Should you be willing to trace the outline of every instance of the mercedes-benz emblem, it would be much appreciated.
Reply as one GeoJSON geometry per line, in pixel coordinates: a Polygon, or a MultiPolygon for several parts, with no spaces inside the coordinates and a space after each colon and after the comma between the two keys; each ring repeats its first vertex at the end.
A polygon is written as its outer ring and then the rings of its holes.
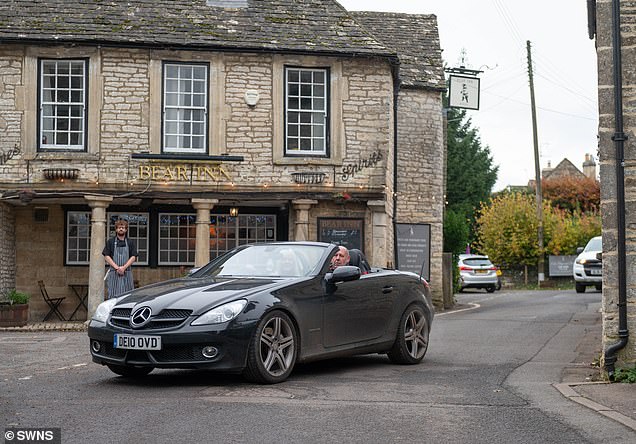
{"type": "Polygon", "coordinates": [[[130,318],[130,324],[134,327],[141,327],[145,325],[150,319],[152,313],[150,307],[145,306],[138,309],[133,312],[130,318]]]}

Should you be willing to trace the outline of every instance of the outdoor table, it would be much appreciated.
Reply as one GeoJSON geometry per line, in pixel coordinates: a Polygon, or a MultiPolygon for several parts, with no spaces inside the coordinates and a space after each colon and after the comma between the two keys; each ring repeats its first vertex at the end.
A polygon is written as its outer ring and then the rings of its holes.
{"type": "Polygon", "coordinates": [[[73,291],[73,292],[79,301],[79,303],[68,319],[72,319],[80,308],[83,306],[88,313],[87,307],[87,303],[86,305],[88,294],[88,284],[77,284],[69,284],[69,286],[73,291]]]}

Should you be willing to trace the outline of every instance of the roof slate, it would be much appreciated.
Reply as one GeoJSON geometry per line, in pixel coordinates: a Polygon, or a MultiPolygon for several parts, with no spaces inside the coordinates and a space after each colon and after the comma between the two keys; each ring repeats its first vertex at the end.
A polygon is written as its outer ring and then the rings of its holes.
{"type": "Polygon", "coordinates": [[[146,46],[185,46],[202,48],[341,53],[348,54],[394,56],[395,52],[377,41],[356,22],[340,4],[332,0],[247,0],[248,7],[236,8],[208,6],[206,0],[129,0],[125,1],[103,0],[3,0],[0,4],[0,41],[45,41],[146,46]]]}
{"type": "Polygon", "coordinates": [[[317,53],[354,56],[400,57],[400,77],[403,86],[445,89],[445,84],[436,16],[432,15],[371,12],[349,12],[335,0],[126,0],[1,0],[0,5],[0,42],[65,43],[226,50],[317,53]]]}
{"type": "Polygon", "coordinates": [[[446,86],[437,23],[437,19],[435,15],[359,11],[351,13],[355,19],[365,26],[378,40],[397,51],[400,62],[400,78],[403,86],[431,88],[445,90],[446,86]]]}

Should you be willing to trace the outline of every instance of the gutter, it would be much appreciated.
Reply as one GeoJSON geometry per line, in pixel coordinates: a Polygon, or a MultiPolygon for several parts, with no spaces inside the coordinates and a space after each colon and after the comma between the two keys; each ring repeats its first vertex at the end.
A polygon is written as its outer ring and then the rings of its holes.
{"type": "Polygon", "coordinates": [[[626,282],[625,199],[624,172],[624,143],[627,137],[623,130],[622,75],[621,41],[620,28],[620,0],[612,0],[612,36],[613,58],[614,96],[615,131],[612,140],[614,141],[616,157],[615,162],[616,186],[617,239],[618,281],[618,306],[619,318],[618,333],[619,341],[609,346],[604,352],[604,364],[610,381],[614,381],[615,363],[617,359],[616,353],[627,345],[629,336],[627,325],[626,282]]]}

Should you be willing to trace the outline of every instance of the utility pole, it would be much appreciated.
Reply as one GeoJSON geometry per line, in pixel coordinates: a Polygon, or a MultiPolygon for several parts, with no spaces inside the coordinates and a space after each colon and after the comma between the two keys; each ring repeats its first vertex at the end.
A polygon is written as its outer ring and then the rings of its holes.
{"type": "Polygon", "coordinates": [[[539,154],[537,127],[536,110],[534,90],[533,75],[531,52],[531,43],[528,39],[527,44],[528,70],[531,101],[531,108],[533,128],[534,155],[535,163],[536,202],[536,211],[538,222],[538,239],[539,255],[537,267],[538,269],[538,285],[540,286],[541,282],[545,280],[544,267],[544,257],[543,222],[542,193],[541,176],[539,154]]]}

